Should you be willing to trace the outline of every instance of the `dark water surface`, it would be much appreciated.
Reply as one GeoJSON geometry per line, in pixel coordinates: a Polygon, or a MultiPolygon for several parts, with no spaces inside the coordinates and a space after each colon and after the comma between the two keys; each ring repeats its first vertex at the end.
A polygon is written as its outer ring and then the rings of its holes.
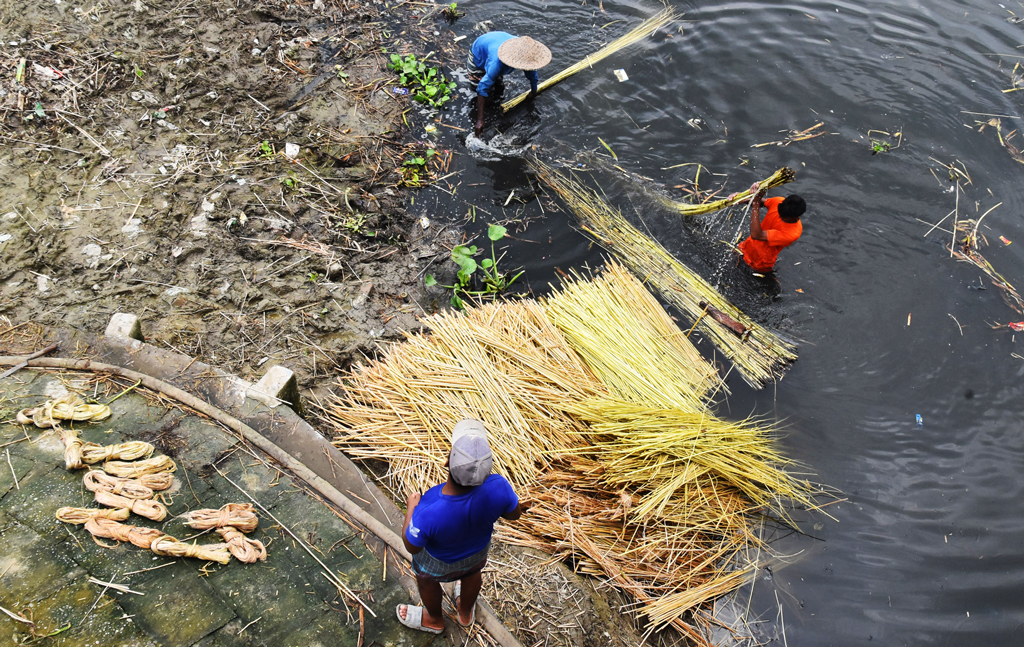
{"type": "MultiPolygon", "coordinates": [[[[540,96],[533,106],[489,123],[541,147],[544,158],[563,158],[584,150],[603,152],[599,137],[616,151],[621,166],[666,189],[693,177],[693,167],[664,168],[694,162],[728,176],[727,191],[740,190],[785,164],[797,170],[799,180],[777,193],[799,192],[809,203],[803,238],[780,256],[781,299],[769,301],[734,284],[730,296],[762,306],[764,320],[801,340],[799,361],[778,385],[756,393],[731,378],[732,394],[720,410],[738,418],[754,412],[786,424],[785,450],[850,500],[828,508],[838,522],[819,516],[820,529],[807,531],[824,541],[792,536],[775,545],[794,559],[757,579],[751,611],[773,620],[783,602],[787,645],[1024,645],[1024,498],[1023,361],[1010,331],[990,329],[989,323],[1019,320],[992,287],[980,292],[978,271],[949,257],[949,233],[926,230],[955,206],[947,172],[937,163],[963,162],[973,181],[960,198],[961,217],[975,217],[1002,202],[984,221],[988,259],[1011,283],[1024,283],[1023,166],[1009,157],[992,127],[978,133],[974,112],[1001,115],[1004,137],[1019,126],[1024,93],[1007,93],[1014,65],[1024,54],[1024,26],[1009,20],[1024,10],[1018,2],[889,0],[851,3],[789,2],[678,3],[683,25],[617,55],[540,96]],[[821,122],[829,135],[783,147],[751,147],[821,122]],[[902,147],[872,157],[867,132],[872,129],[904,133],[902,147]],[[619,84],[612,71],[624,67],[630,80],[619,84]]],[[[602,259],[561,213],[541,214],[536,200],[502,207],[511,190],[522,196],[532,191],[520,161],[486,162],[462,155],[452,167],[462,169],[455,198],[432,188],[420,193],[415,205],[437,221],[463,216],[476,203],[478,224],[514,216],[535,219],[509,248],[507,262],[525,266],[532,289],[538,292],[562,270],[602,259]]],[[[460,1],[469,15],[453,27],[472,43],[476,21],[491,20],[494,28],[535,37],[550,45],[555,56],[548,73],[570,64],[659,9],[656,3],[597,2],[460,1]]],[[[597,173],[613,203],[639,216],[669,250],[705,273],[727,254],[722,245],[685,229],[677,218],[628,195],[612,173],[597,173]]],[[[458,125],[471,126],[464,100],[458,125]]],[[[509,96],[524,82],[511,78],[509,96]]]]}

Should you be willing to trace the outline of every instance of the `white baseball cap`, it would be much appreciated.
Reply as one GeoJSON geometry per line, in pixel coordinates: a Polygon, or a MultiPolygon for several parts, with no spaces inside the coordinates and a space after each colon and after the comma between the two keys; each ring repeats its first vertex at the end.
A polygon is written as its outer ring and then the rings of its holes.
{"type": "Polygon", "coordinates": [[[493,464],[493,456],[487,440],[487,433],[484,425],[481,421],[473,419],[463,419],[454,426],[452,433],[452,447],[449,460],[449,469],[453,479],[457,484],[467,487],[475,487],[481,485],[491,473],[493,464]]]}

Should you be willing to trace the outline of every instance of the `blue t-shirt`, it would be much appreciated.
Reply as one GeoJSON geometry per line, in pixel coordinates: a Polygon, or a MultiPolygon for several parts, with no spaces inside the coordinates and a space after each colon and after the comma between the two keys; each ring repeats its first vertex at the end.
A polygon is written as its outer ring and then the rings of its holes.
{"type": "MultiPolygon", "coordinates": [[[[501,44],[516,36],[503,32],[497,31],[487,33],[477,38],[472,45],[471,51],[474,65],[479,68],[484,70],[485,74],[477,86],[477,92],[480,96],[489,97],[489,90],[498,79],[515,69],[502,63],[498,57],[498,50],[501,44]]],[[[524,75],[530,81],[533,92],[537,90],[539,77],[537,71],[524,71],[524,75]]]]}
{"type": "Polygon", "coordinates": [[[482,550],[490,541],[494,524],[501,515],[512,512],[519,504],[518,497],[507,480],[502,475],[492,474],[483,483],[464,495],[452,496],[441,493],[444,484],[434,486],[424,494],[414,511],[405,535],[411,544],[426,549],[431,556],[448,563],[454,563],[482,550]]]}

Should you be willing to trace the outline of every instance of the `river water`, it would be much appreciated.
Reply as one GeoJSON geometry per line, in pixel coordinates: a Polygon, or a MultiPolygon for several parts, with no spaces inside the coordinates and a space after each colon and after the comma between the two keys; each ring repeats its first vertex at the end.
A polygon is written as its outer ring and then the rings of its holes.
{"type": "MultiPolygon", "coordinates": [[[[838,522],[816,515],[805,530],[817,539],[790,535],[775,547],[792,558],[759,574],[750,609],[780,627],[779,600],[788,645],[1015,645],[1024,643],[1024,428],[1024,360],[1011,332],[989,324],[1020,320],[976,270],[949,257],[949,232],[924,233],[956,205],[945,165],[958,160],[971,178],[959,198],[959,216],[976,218],[997,204],[980,229],[992,244],[981,251],[1011,283],[1024,283],[1021,166],[1001,144],[993,125],[979,132],[977,124],[1000,114],[1003,137],[1019,126],[1024,94],[1011,92],[1014,64],[1024,60],[1024,3],[977,0],[867,0],[855,3],[793,2],[675,3],[684,21],[558,85],[509,117],[490,117],[487,139],[501,129],[518,142],[536,144],[542,157],[558,159],[586,150],[607,154],[599,138],[617,153],[620,166],[681,197],[674,187],[694,178],[694,163],[703,164],[701,187],[724,181],[727,191],[741,190],[785,164],[797,170],[797,180],[775,194],[800,193],[809,205],[802,238],[779,258],[779,294],[767,299],[757,285],[725,282],[726,292],[769,324],[801,340],[799,360],[780,383],[755,393],[734,377],[722,413],[736,417],[761,414],[786,426],[785,450],[848,500],[829,507],[838,522]],[[826,135],[786,146],[752,147],[819,124],[826,135]],[[870,131],[902,132],[901,146],[872,156],[870,138],[898,141],[870,131]],[[622,67],[630,79],[619,83],[612,71],[622,67]]],[[[602,256],[546,198],[543,214],[535,199],[523,164],[517,160],[487,161],[462,154],[453,165],[455,196],[431,188],[418,195],[415,207],[438,222],[464,217],[475,204],[477,229],[492,219],[519,218],[529,223],[506,250],[508,266],[525,266],[530,289],[541,294],[558,269],[600,264],[602,256]]],[[[547,71],[560,70],[658,10],[656,3],[540,1],[460,1],[468,16],[452,26],[467,48],[486,19],[492,28],[532,36],[552,46],[554,59],[547,71]]],[[[613,173],[593,174],[614,203],[641,220],[669,250],[703,273],[727,255],[723,245],[627,191],[613,173]]],[[[470,128],[467,97],[445,121],[470,128]]],[[[526,86],[519,74],[509,77],[508,96],[526,86]]],[[[446,132],[448,145],[464,152],[463,141],[446,132]]]]}

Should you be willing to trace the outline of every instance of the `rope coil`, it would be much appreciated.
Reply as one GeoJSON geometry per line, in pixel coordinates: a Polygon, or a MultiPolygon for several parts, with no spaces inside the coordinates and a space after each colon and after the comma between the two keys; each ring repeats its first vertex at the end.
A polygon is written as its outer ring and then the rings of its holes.
{"type": "Polygon", "coordinates": [[[115,509],[103,508],[90,508],[62,507],[56,511],[56,518],[61,522],[79,525],[84,524],[93,519],[102,519],[118,521],[124,521],[129,517],[130,511],[126,508],[115,509]]]}
{"type": "Polygon", "coordinates": [[[223,506],[218,510],[208,509],[199,509],[190,511],[184,515],[186,519],[185,523],[195,529],[204,530],[215,528],[233,527],[245,533],[254,531],[258,524],[258,519],[255,514],[254,506],[250,503],[230,503],[223,506]]]}
{"type": "Polygon", "coordinates": [[[168,535],[163,535],[151,544],[150,549],[157,555],[169,557],[188,557],[226,564],[230,562],[231,555],[226,544],[219,544],[201,545],[184,543],[168,535]]]}
{"type": "Polygon", "coordinates": [[[40,428],[49,428],[58,427],[61,420],[86,421],[100,421],[110,417],[111,411],[108,406],[97,404],[93,405],[87,404],[79,397],[73,394],[68,394],[60,398],[48,401],[39,406],[20,410],[16,415],[17,423],[24,425],[33,424],[40,428]]]}
{"type": "Polygon", "coordinates": [[[90,491],[95,492],[102,491],[132,499],[152,499],[154,495],[154,490],[142,484],[139,480],[114,477],[97,470],[91,470],[83,476],[83,485],[90,491]]]}
{"type": "Polygon", "coordinates": [[[88,442],[84,443],[82,451],[82,463],[93,464],[111,460],[119,460],[130,461],[140,458],[149,458],[153,453],[155,449],[153,445],[147,442],[139,441],[131,441],[108,446],[103,446],[88,442]]]}
{"type": "Polygon", "coordinates": [[[157,501],[129,498],[101,490],[94,492],[96,502],[107,507],[118,508],[126,508],[143,517],[156,521],[163,521],[167,515],[167,510],[165,506],[157,501]]]}
{"type": "Polygon", "coordinates": [[[61,428],[59,432],[59,436],[64,445],[64,457],[66,469],[70,470],[83,468],[84,466],[82,459],[82,450],[85,443],[78,436],[78,432],[73,429],[65,429],[61,428]]]}
{"type": "Polygon", "coordinates": [[[235,528],[229,526],[216,529],[216,531],[225,541],[230,552],[235,558],[244,563],[254,563],[257,561],[265,561],[267,553],[264,545],[261,541],[247,538],[235,528]]]}
{"type": "Polygon", "coordinates": [[[176,471],[176,464],[167,456],[163,455],[135,462],[109,461],[102,465],[103,471],[111,475],[124,478],[134,478],[166,472],[170,473],[176,471]]]}
{"type": "MultiPolygon", "coordinates": [[[[148,528],[125,525],[109,519],[99,518],[93,518],[85,523],[85,529],[93,535],[94,540],[98,537],[106,538],[121,542],[129,542],[141,548],[150,549],[156,540],[164,536],[160,530],[148,528]]],[[[109,547],[97,541],[98,545],[109,547]]]]}

